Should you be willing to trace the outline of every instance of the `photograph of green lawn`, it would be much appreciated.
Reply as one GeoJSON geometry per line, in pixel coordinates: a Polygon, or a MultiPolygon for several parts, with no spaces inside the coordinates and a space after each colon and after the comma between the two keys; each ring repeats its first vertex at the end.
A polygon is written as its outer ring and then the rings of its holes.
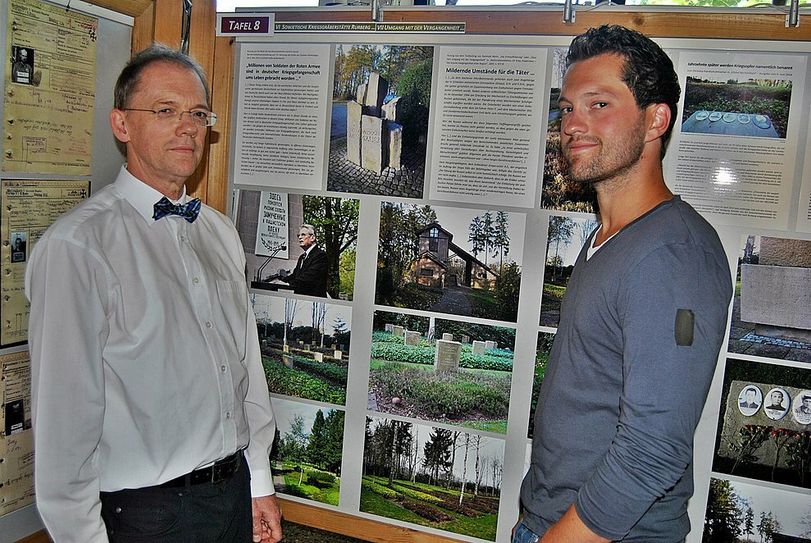
{"type": "Polygon", "coordinates": [[[406,522],[491,541],[495,541],[504,456],[504,440],[481,435],[386,418],[367,417],[360,511],[406,522]]]}
{"type": "Polygon", "coordinates": [[[265,373],[271,394],[280,394],[345,406],[350,339],[351,308],[347,306],[252,294],[265,373]]]}
{"type": "Polygon", "coordinates": [[[374,319],[371,350],[368,409],[375,411],[502,434],[506,433],[513,363],[515,329],[433,318],[377,311],[374,319]]]}
{"type": "Polygon", "coordinates": [[[339,504],[340,488],[340,477],[344,424],[344,411],[327,408],[273,397],[272,404],[277,425],[276,435],[270,457],[274,486],[277,492],[312,500],[336,506],[339,504]]]}

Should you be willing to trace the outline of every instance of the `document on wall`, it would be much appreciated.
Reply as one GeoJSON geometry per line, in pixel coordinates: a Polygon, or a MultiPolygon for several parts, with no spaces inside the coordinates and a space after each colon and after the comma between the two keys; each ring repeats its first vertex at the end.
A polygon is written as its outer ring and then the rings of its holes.
{"type": "Polygon", "coordinates": [[[234,183],[256,185],[321,190],[323,186],[327,109],[331,45],[272,44],[242,44],[236,78],[240,81],[236,112],[236,140],[234,168],[234,183]]]}
{"type": "Polygon", "coordinates": [[[805,162],[802,174],[798,209],[797,214],[796,231],[810,233],[811,231],[811,138],[807,138],[806,148],[804,155],[805,162]]]}
{"type": "Polygon", "coordinates": [[[430,167],[430,198],[434,199],[500,206],[535,207],[543,105],[542,100],[545,76],[546,48],[508,47],[447,46],[440,48],[431,162],[430,167]]]}
{"type": "Polygon", "coordinates": [[[33,481],[33,443],[31,426],[30,359],[28,352],[24,351],[0,356],[0,516],[32,503],[34,494],[33,481]]]}
{"type": "Polygon", "coordinates": [[[708,218],[716,223],[779,229],[787,228],[798,147],[800,114],[799,106],[803,101],[806,61],[803,55],[684,52],[679,55],[679,72],[683,93],[683,103],[666,160],[666,178],[672,189],[708,218]]]}
{"type": "Polygon", "coordinates": [[[89,195],[89,181],[21,180],[1,180],[0,185],[0,259],[3,271],[0,275],[0,347],[27,341],[29,305],[24,293],[24,279],[26,263],[33,247],[44,231],[49,226],[61,215],[89,195]]]}
{"type": "Polygon", "coordinates": [[[56,173],[63,175],[89,175],[92,150],[92,133],[95,95],[97,19],[62,7],[35,0],[9,0],[6,57],[12,60],[6,63],[4,105],[6,138],[2,166],[5,172],[56,173]]]}

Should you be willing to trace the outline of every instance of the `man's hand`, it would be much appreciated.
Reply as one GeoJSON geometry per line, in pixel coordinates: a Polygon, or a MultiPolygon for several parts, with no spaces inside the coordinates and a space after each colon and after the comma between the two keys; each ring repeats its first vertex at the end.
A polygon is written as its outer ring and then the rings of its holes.
{"type": "Polygon", "coordinates": [[[574,506],[572,504],[561,519],[548,530],[541,539],[539,543],[610,543],[610,540],[601,537],[589,529],[582,521],[577,514],[574,506]]]}
{"type": "Polygon", "coordinates": [[[253,543],[277,543],[283,538],[281,523],[281,512],[275,495],[269,495],[260,497],[252,498],[253,543]]]}

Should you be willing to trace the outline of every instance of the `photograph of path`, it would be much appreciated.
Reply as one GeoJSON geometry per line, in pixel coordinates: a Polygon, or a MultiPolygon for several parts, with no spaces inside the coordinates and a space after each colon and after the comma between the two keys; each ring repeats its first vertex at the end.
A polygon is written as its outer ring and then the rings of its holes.
{"type": "Polygon", "coordinates": [[[376,294],[376,304],[512,322],[516,320],[522,268],[525,214],[511,212],[383,202],[381,207],[376,294]]]}
{"type": "Polygon", "coordinates": [[[344,420],[344,411],[273,397],[272,404],[277,426],[276,436],[270,458],[274,485],[277,492],[338,506],[339,502],[344,420]]]}
{"type": "Polygon", "coordinates": [[[351,307],[301,300],[252,294],[265,373],[271,394],[279,394],[339,405],[345,405],[350,342],[351,307]]]}
{"type": "Polygon", "coordinates": [[[474,324],[458,321],[378,311],[374,318],[371,351],[368,406],[369,410],[502,434],[506,433],[514,352],[515,332],[513,328],[474,324]]]}
{"type": "Polygon", "coordinates": [[[491,541],[495,541],[504,459],[504,441],[476,434],[385,418],[367,417],[360,510],[385,517],[491,541]]]}

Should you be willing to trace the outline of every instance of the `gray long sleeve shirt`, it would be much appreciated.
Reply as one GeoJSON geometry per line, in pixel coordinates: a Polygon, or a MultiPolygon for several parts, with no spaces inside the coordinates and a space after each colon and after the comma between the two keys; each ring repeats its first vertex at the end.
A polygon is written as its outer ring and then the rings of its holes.
{"type": "Polygon", "coordinates": [[[693,436],[706,398],[726,328],[728,308],[732,293],[731,276],[724,250],[713,228],[677,196],[630,223],[586,260],[588,242],[579,255],[562,304],[561,319],[541,391],[536,415],[531,467],[522,485],[521,499],[526,525],[541,535],[574,503],[579,516],[592,531],[611,540],[680,542],[690,530],[686,507],[693,490],[692,474],[693,436]]]}

